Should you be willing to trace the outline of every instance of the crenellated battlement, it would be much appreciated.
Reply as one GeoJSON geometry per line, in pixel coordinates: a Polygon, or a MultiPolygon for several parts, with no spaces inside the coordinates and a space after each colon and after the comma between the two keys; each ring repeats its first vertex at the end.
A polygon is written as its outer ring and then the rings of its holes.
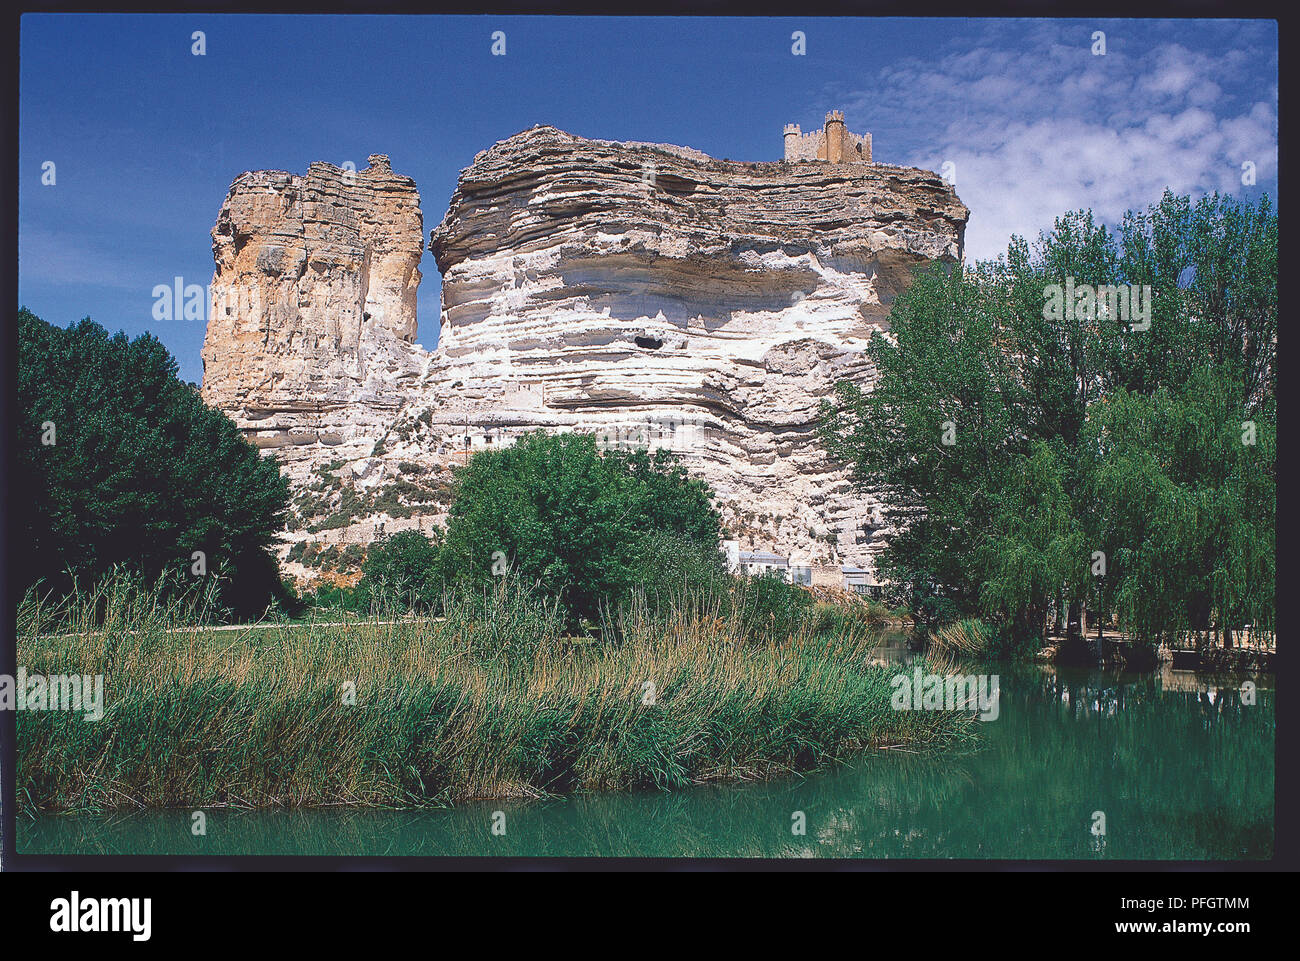
{"type": "Polygon", "coordinates": [[[833,110],[826,113],[822,129],[803,134],[798,124],[786,124],[784,128],[784,158],[787,162],[816,161],[835,163],[872,163],[872,147],[871,134],[854,134],[848,131],[845,125],[843,110],[833,110]]]}

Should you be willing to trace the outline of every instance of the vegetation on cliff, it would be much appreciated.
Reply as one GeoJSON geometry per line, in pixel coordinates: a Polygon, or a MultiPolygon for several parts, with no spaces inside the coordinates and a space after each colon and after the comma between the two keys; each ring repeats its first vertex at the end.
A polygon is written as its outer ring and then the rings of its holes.
{"type": "Polygon", "coordinates": [[[720,521],[707,483],[689,476],[668,451],[601,451],[592,435],[549,435],[539,431],[504,449],[478,451],[464,467],[456,468],[448,528],[430,537],[410,529],[381,539],[369,548],[358,589],[339,600],[344,607],[365,612],[377,604],[423,612],[438,612],[447,589],[468,585],[486,587],[510,572],[558,602],[570,624],[599,620],[605,610],[623,604],[635,588],[657,599],[688,585],[712,593],[723,588],[726,571],[719,543],[720,521]]]}

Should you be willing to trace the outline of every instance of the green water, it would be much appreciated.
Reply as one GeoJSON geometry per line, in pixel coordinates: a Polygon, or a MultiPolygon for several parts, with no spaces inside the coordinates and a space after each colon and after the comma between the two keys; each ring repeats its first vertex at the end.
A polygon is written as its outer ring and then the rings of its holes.
{"type": "Polygon", "coordinates": [[[694,788],[667,793],[607,793],[550,801],[485,803],[434,811],[323,810],[258,812],[208,810],[206,837],[193,835],[189,810],[105,816],[49,816],[17,823],[19,853],[90,854],[659,857],[762,857],[1166,859],[1264,859],[1273,855],[1274,699],[1270,678],[1260,679],[1254,705],[1242,704],[1241,678],[1209,679],[1181,671],[1129,676],[1095,671],[989,665],[982,671],[1000,675],[999,717],[980,724],[976,744],[958,751],[883,751],[862,755],[839,767],[780,781],[694,788]],[[503,812],[505,834],[493,834],[494,812],[503,812]],[[793,834],[797,811],[806,818],[806,834],[793,834]],[[1097,811],[1105,815],[1105,834],[1093,833],[1097,811]]]}

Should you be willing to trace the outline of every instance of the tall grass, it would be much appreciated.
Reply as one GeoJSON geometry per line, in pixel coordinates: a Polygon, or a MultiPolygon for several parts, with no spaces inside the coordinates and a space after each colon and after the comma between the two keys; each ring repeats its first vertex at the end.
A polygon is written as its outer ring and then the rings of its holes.
{"type": "Polygon", "coordinates": [[[977,618],[965,618],[939,628],[929,638],[928,652],[932,659],[946,663],[985,659],[1004,661],[1022,661],[1032,658],[1041,648],[1041,639],[1035,636],[1018,637],[1008,625],[993,623],[977,618]]]}
{"type": "Polygon", "coordinates": [[[869,663],[875,637],[863,629],[818,636],[805,626],[789,637],[759,642],[747,636],[743,614],[687,604],[665,611],[637,597],[605,616],[615,628],[606,643],[582,642],[561,633],[563,620],[550,602],[507,578],[493,588],[447,596],[445,621],[363,617],[341,624],[273,625],[237,634],[196,630],[203,614],[122,579],[53,608],[29,594],[19,610],[19,661],[29,673],[105,675],[105,715],[95,723],[74,712],[21,712],[18,717],[18,800],[24,811],[163,807],[367,805],[389,807],[436,805],[474,798],[529,797],[595,789],[680,786],[717,779],[757,778],[828,763],[867,746],[943,741],[971,736],[965,717],[941,712],[895,712],[890,705],[892,671],[869,663]]]}
{"type": "Polygon", "coordinates": [[[936,631],[930,638],[930,651],[938,656],[967,657],[977,657],[991,655],[997,646],[997,630],[985,621],[975,618],[966,618],[947,625],[936,631]]]}

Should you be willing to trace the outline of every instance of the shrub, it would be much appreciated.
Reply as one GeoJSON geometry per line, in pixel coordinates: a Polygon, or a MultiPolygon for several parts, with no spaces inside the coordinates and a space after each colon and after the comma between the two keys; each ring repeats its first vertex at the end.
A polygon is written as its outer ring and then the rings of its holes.
{"type": "Polygon", "coordinates": [[[758,640],[788,637],[798,632],[808,622],[814,603],[812,595],[801,587],[788,583],[776,572],[765,572],[760,575],[739,578],[733,593],[733,609],[739,620],[741,633],[749,640],[758,640]]]}
{"type": "Polygon", "coordinates": [[[693,603],[703,606],[726,605],[732,580],[727,571],[725,557],[716,546],[692,540],[680,534],[657,531],[649,534],[643,539],[634,574],[635,585],[644,593],[653,607],[659,608],[693,603]]]}
{"type": "Polygon", "coordinates": [[[705,482],[690,478],[667,451],[600,452],[592,435],[549,435],[539,431],[525,436],[509,448],[479,451],[456,473],[455,492],[442,560],[442,575],[447,582],[490,583],[502,562],[545,595],[558,597],[572,621],[598,618],[601,607],[622,597],[636,584],[651,533],[671,534],[716,551],[718,544],[719,519],[705,482]]]}
{"type": "Polygon", "coordinates": [[[318,585],[308,600],[314,608],[327,611],[343,611],[359,613],[368,613],[371,608],[370,596],[365,590],[356,586],[350,587],[327,582],[318,585]]]}
{"type": "Polygon", "coordinates": [[[996,624],[977,618],[966,618],[949,624],[935,632],[930,639],[930,650],[937,656],[947,656],[1004,660],[1018,660],[1033,656],[1039,649],[1041,640],[1038,635],[1020,635],[1005,625],[996,624]]]}
{"type": "Polygon", "coordinates": [[[431,539],[418,530],[405,530],[385,537],[372,545],[363,565],[362,586],[372,603],[395,605],[403,610],[429,611],[439,603],[440,589],[438,574],[440,555],[440,533],[431,539]]]}
{"type": "Polygon", "coordinates": [[[514,575],[501,575],[490,584],[460,584],[449,588],[442,597],[443,622],[440,630],[449,636],[454,636],[476,655],[487,658],[501,657],[510,663],[527,663],[541,645],[552,645],[562,636],[565,619],[557,598],[543,596],[534,585],[527,585],[514,575]]]}

